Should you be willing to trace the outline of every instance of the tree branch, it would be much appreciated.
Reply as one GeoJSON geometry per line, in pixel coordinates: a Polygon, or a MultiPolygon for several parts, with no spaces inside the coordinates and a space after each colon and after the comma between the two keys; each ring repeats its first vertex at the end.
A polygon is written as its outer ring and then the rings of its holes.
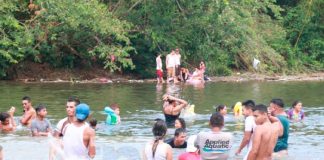
{"type": "Polygon", "coordinates": [[[142,2],[142,0],[137,1],[134,5],[133,5],[129,8],[127,12],[129,13],[130,11],[142,2]]]}

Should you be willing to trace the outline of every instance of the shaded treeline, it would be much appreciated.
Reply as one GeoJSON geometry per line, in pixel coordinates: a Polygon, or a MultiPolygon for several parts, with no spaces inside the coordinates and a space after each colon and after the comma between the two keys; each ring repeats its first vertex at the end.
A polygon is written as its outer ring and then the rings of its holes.
{"type": "Polygon", "coordinates": [[[253,57],[261,61],[258,72],[265,73],[291,73],[322,70],[324,66],[324,15],[322,9],[324,5],[324,0],[265,0],[261,1],[249,0],[103,0],[49,0],[45,1],[37,0],[24,1],[20,0],[0,0],[0,73],[2,77],[10,75],[22,62],[29,61],[48,64],[55,68],[78,68],[96,66],[100,66],[112,72],[134,73],[144,78],[153,76],[155,71],[155,57],[157,53],[166,54],[176,47],[180,48],[184,66],[192,69],[202,60],[206,62],[208,75],[229,75],[234,70],[255,71],[252,65],[253,57]]]}

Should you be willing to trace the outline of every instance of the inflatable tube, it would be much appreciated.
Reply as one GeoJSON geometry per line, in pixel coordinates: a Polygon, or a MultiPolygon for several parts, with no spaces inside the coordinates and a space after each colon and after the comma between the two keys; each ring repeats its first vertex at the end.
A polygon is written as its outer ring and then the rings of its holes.
{"type": "Polygon", "coordinates": [[[242,114],[242,103],[241,102],[237,102],[234,107],[233,109],[234,115],[239,116],[243,115],[242,114]]]}
{"type": "Polygon", "coordinates": [[[105,107],[104,110],[105,113],[107,113],[107,117],[105,123],[109,125],[116,125],[117,123],[117,119],[118,119],[116,114],[115,114],[114,110],[113,110],[109,107],[105,107]]]}

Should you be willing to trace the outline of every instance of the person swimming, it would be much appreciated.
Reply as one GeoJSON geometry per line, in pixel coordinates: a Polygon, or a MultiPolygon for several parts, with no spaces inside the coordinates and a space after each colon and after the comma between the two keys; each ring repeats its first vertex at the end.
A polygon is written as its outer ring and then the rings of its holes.
{"type": "Polygon", "coordinates": [[[225,116],[227,113],[227,109],[226,105],[222,104],[220,105],[218,105],[216,109],[216,112],[218,112],[222,115],[225,116]]]}
{"type": "Polygon", "coordinates": [[[304,119],[305,115],[303,110],[302,109],[302,102],[297,100],[298,101],[294,101],[291,108],[287,111],[288,118],[291,120],[296,121],[300,121],[304,119]]]}
{"type": "Polygon", "coordinates": [[[13,116],[15,111],[15,107],[11,107],[9,111],[7,112],[1,112],[0,115],[0,130],[4,132],[11,132],[15,130],[16,128],[16,124],[13,116]]]}
{"type": "Polygon", "coordinates": [[[105,123],[109,125],[115,125],[120,123],[121,122],[119,114],[120,114],[120,109],[119,105],[114,103],[115,104],[112,104],[109,108],[108,106],[104,108],[105,113],[107,113],[106,123],[105,121],[105,123]]]}
{"type": "Polygon", "coordinates": [[[176,129],[181,128],[185,129],[186,131],[186,123],[184,119],[182,118],[177,118],[175,121],[175,125],[174,126],[176,129]]]}

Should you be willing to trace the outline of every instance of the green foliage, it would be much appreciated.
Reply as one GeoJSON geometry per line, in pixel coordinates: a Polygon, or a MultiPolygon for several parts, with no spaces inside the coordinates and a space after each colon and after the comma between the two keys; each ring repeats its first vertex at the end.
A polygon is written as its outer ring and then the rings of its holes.
{"type": "Polygon", "coordinates": [[[104,67],[112,71],[118,70],[122,71],[122,68],[134,67],[129,55],[130,53],[134,53],[134,49],[130,46],[130,42],[128,36],[128,31],[130,28],[130,24],[124,21],[121,21],[116,18],[109,12],[107,12],[105,4],[100,4],[97,0],[83,1],[66,0],[62,1],[54,0],[39,3],[45,9],[30,22],[35,35],[38,39],[39,51],[46,56],[42,57],[39,61],[46,61],[56,66],[66,66],[71,68],[80,66],[81,65],[86,65],[90,66],[94,63],[103,63],[104,67]],[[116,56],[115,61],[111,59],[111,56],[116,56]]]}
{"type": "Polygon", "coordinates": [[[14,13],[19,11],[19,6],[17,6],[19,1],[17,0],[8,1],[0,0],[1,5],[0,8],[0,77],[6,76],[7,69],[13,65],[18,63],[25,58],[25,53],[32,52],[32,48],[30,46],[33,40],[33,37],[29,31],[27,30],[25,25],[20,23],[15,17],[14,13]]]}
{"type": "Polygon", "coordinates": [[[1,55],[0,62],[0,72],[3,76],[9,66],[25,60],[31,60],[40,63],[48,63],[55,67],[67,67],[72,68],[85,66],[89,67],[95,64],[100,64],[105,68],[111,71],[119,70],[120,71],[125,68],[135,68],[129,54],[135,54],[135,49],[131,46],[128,34],[131,24],[117,19],[111,13],[106,11],[106,5],[100,3],[96,0],[79,1],[69,0],[64,0],[35,1],[31,4],[27,3],[21,3],[17,0],[15,1],[8,1],[2,2],[1,9],[2,14],[0,19],[1,31],[0,51],[1,55]],[[114,55],[114,60],[111,59],[114,55]]]}
{"type": "Polygon", "coordinates": [[[284,73],[301,72],[311,70],[324,70],[324,49],[323,32],[324,14],[320,11],[324,6],[323,0],[303,0],[299,1],[277,0],[265,0],[261,1],[249,0],[238,0],[234,1],[226,0],[149,0],[84,0],[80,1],[72,0],[50,0],[46,1],[34,0],[30,3],[17,0],[1,0],[0,11],[0,75],[4,76],[9,68],[13,67],[20,62],[31,61],[38,63],[48,63],[55,67],[78,68],[82,67],[101,66],[112,72],[134,73],[143,78],[153,77],[155,73],[155,57],[157,53],[168,54],[173,48],[180,48],[183,65],[192,70],[197,67],[201,60],[206,62],[208,75],[230,75],[233,70],[256,71],[252,66],[253,57],[259,59],[261,64],[257,72],[266,73],[284,73]]]}
{"type": "Polygon", "coordinates": [[[305,0],[295,4],[293,8],[289,9],[285,18],[284,25],[287,31],[287,39],[291,44],[295,53],[294,58],[300,60],[299,65],[305,68],[308,68],[312,70],[319,70],[323,69],[324,65],[324,44],[323,40],[324,34],[324,16],[322,11],[321,11],[324,6],[324,1],[320,0],[305,0]]]}

